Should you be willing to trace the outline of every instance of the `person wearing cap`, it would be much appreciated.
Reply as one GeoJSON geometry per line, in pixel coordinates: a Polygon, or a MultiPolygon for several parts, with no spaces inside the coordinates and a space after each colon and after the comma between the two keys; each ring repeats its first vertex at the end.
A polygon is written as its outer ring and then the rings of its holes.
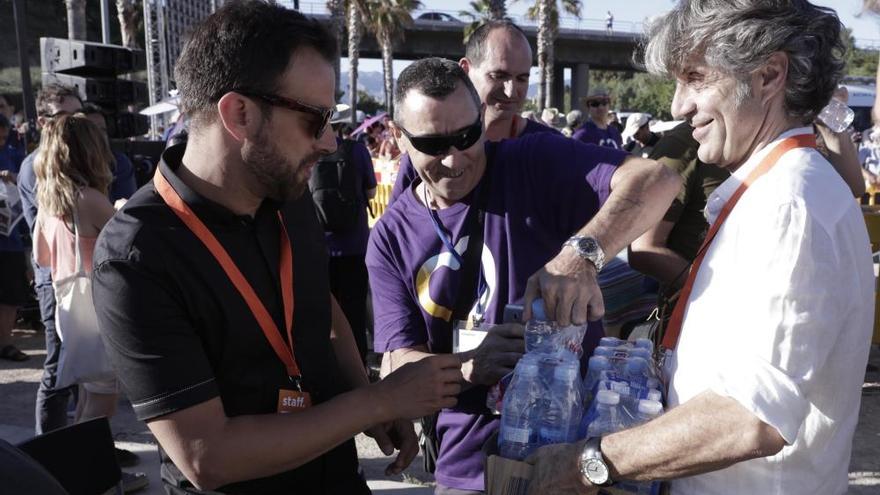
{"type": "Polygon", "coordinates": [[[591,91],[585,99],[588,115],[587,121],[573,133],[572,138],[584,142],[621,150],[623,144],[620,131],[609,123],[609,112],[610,98],[606,89],[598,88],[591,91]]]}
{"type": "Polygon", "coordinates": [[[458,407],[442,410],[437,421],[439,452],[435,476],[440,494],[481,492],[484,488],[482,446],[499,424],[486,408],[486,389],[512,370],[524,350],[521,325],[496,325],[475,349],[453,354],[454,320],[482,319],[488,324],[500,324],[505,305],[519,302],[529,309],[534,294],[541,289],[548,314],[561,325],[590,323],[583,344],[587,356],[603,334],[600,318],[605,310],[596,278],[607,254],[608,259],[657,221],[675,196],[680,183],[674,173],[653,162],[612,149],[586,145],[554,133],[539,133],[493,143],[485,137],[482,121],[485,109],[469,76],[454,61],[428,57],[410,64],[398,77],[394,98],[395,116],[389,127],[411,158],[420,178],[384,213],[370,235],[367,258],[375,318],[374,349],[384,353],[383,366],[390,370],[435,354],[460,356],[464,379],[458,407]]]}
{"type": "Polygon", "coordinates": [[[558,124],[559,120],[559,112],[557,108],[551,107],[547,107],[542,111],[541,118],[542,122],[549,127],[555,128],[558,124]]]}
{"type": "Polygon", "coordinates": [[[643,113],[633,113],[627,119],[626,126],[622,134],[625,150],[637,156],[648,157],[652,149],[660,138],[659,135],[651,131],[649,127],[650,115],[643,113]]]}
{"type": "Polygon", "coordinates": [[[581,125],[583,118],[583,113],[579,110],[576,109],[569,112],[566,116],[566,125],[561,132],[567,137],[571,137],[576,129],[581,125]]]}
{"type": "MultiPolygon", "coordinates": [[[[557,129],[535,118],[526,118],[519,115],[526,100],[532,61],[532,51],[526,36],[519,26],[508,20],[494,20],[485,23],[475,30],[467,42],[465,56],[458,62],[474,84],[482,103],[486,105],[484,123],[486,140],[493,141],[515,138],[534,133],[560,133],[557,129]]],[[[390,197],[389,205],[411,186],[417,175],[409,156],[405,154],[401,158],[399,172],[390,197]]]]}

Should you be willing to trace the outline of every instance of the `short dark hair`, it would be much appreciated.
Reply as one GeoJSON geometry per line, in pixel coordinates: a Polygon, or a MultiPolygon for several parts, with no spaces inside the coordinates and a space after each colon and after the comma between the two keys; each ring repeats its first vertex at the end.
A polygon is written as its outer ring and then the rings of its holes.
{"type": "Polygon", "coordinates": [[[529,44],[528,37],[522,29],[510,20],[504,19],[500,20],[490,20],[480,26],[472,33],[467,42],[465,53],[466,58],[474,65],[479,65],[484,61],[487,50],[486,48],[487,40],[492,31],[499,29],[504,29],[512,33],[517,33],[521,35],[528,45],[529,44]]]}
{"type": "Polygon", "coordinates": [[[312,48],[330,63],[337,59],[337,44],[335,38],[316,20],[308,18],[296,11],[257,0],[235,0],[226,4],[193,29],[187,40],[175,67],[175,76],[181,99],[181,111],[190,115],[194,127],[213,118],[213,114],[208,112],[223,95],[236,88],[245,88],[258,92],[273,93],[277,91],[279,78],[290,64],[291,55],[303,47],[312,48]]]}
{"type": "Polygon", "coordinates": [[[399,111],[403,101],[410,90],[415,90],[429,97],[443,99],[453,93],[457,88],[459,84],[463,84],[470,94],[478,111],[481,106],[480,98],[473,84],[463,70],[456,62],[446,59],[434,57],[417,60],[403,70],[398,78],[394,96],[394,104],[395,112],[399,111]]]}
{"type": "Polygon", "coordinates": [[[47,116],[52,114],[53,112],[48,105],[59,105],[67,98],[75,98],[82,103],[82,100],[75,88],[60,84],[47,84],[38,92],[36,101],[37,113],[41,116],[47,116]]]}

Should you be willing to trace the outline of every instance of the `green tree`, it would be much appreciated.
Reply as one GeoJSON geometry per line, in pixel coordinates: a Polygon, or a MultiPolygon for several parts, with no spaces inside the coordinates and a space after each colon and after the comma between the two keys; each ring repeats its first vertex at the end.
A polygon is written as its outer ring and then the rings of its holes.
{"type": "Polygon", "coordinates": [[[846,75],[855,76],[875,76],[877,71],[878,59],[879,52],[877,50],[861,49],[856,47],[854,38],[851,29],[845,28],[841,34],[843,43],[846,48],[846,75]]]}
{"type": "MultiPolygon", "coordinates": [[[[368,115],[374,115],[384,109],[381,103],[370,94],[363,90],[358,89],[357,93],[358,97],[357,98],[358,104],[357,109],[362,111],[368,115]]],[[[356,114],[356,111],[351,113],[356,114]]]]}
{"type": "Polygon", "coordinates": [[[607,71],[590,71],[590,86],[601,86],[608,89],[613,99],[613,105],[617,110],[636,111],[649,113],[655,118],[663,120],[673,120],[670,108],[676,84],[671,80],[644,73],[638,73],[607,71]]]}
{"type": "Polygon", "coordinates": [[[538,21],[538,33],[537,40],[539,73],[540,73],[538,92],[538,110],[551,106],[554,99],[554,50],[555,40],[558,34],[560,8],[566,12],[579,18],[582,5],[580,0],[536,0],[535,4],[529,8],[527,15],[530,19],[538,21]]]}
{"type": "Polygon", "coordinates": [[[491,20],[500,20],[505,18],[506,14],[506,8],[504,0],[472,0],[470,3],[470,11],[461,10],[458,15],[471,20],[464,28],[464,36],[463,43],[467,43],[470,37],[476,29],[491,20]]]}
{"type": "Polygon", "coordinates": [[[391,113],[393,112],[393,46],[396,41],[403,38],[404,29],[413,25],[412,12],[421,5],[420,0],[359,0],[365,27],[374,34],[381,48],[383,63],[384,87],[385,108],[391,113]]]}
{"type": "Polygon", "coordinates": [[[123,46],[131,48],[140,48],[139,37],[139,25],[141,18],[142,8],[139,8],[139,2],[136,0],[116,0],[117,16],[120,27],[121,38],[123,46]]]}
{"type": "MultiPolygon", "coordinates": [[[[345,38],[346,24],[346,0],[327,0],[326,6],[330,16],[330,31],[336,39],[337,46],[341,47],[345,38]]],[[[341,55],[337,55],[334,65],[336,94],[335,95],[337,102],[342,93],[341,86],[341,55]]]]}

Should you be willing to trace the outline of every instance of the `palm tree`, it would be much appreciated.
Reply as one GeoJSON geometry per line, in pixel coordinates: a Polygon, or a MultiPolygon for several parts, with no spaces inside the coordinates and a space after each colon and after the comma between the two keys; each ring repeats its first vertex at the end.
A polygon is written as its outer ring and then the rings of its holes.
{"type": "Polygon", "coordinates": [[[120,26],[122,41],[123,46],[131,48],[140,48],[137,35],[139,17],[141,10],[137,8],[137,0],[116,0],[117,15],[120,26]]]}
{"type": "Polygon", "coordinates": [[[474,31],[493,18],[491,10],[490,0],[472,0],[470,3],[470,11],[461,10],[458,14],[464,18],[470,19],[469,23],[465,25],[463,33],[463,43],[466,44],[474,31]]]}
{"type": "Polygon", "coordinates": [[[488,0],[491,17],[492,20],[503,20],[506,16],[506,9],[505,0],[488,0]]]}
{"type": "MultiPolygon", "coordinates": [[[[554,84],[554,46],[559,26],[559,7],[556,0],[537,0],[535,5],[530,8],[527,15],[532,20],[538,19],[538,61],[540,76],[538,91],[538,107],[539,111],[552,105],[554,84]]],[[[562,9],[576,17],[580,18],[581,0],[561,0],[562,9]]]]}
{"type": "Polygon", "coordinates": [[[389,114],[393,113],[392,97],[393,93],[393,43],[398,39],[403,37],[403,29],[413,24],[411,13],[422,4],[419,0],[360,0],[363,14],[365,21],[365,25],[375,36],[381,48],[383,63],[385,106],[386,110],[389,114]]]}
{"type": "Polygon", "coordinates": [[[78,40],[87,40],[86,29],[86,0],[65,0],[67,12],[68,34],[69,39],[78,40]]]}
{"type": "Polygon", "coordinates": [[[359,50],[363,29],[363,24],[360,7],[360,1],[352,0],[348,2],[348,11],[347,15],[348,23],[348,47],[349,69],[349,81],[348,90],[351,113],[351,125],[357,125],[357,111],[358,97],[357,90],[359,55],[359,50]]]}
{"type": "MultiPolygon", "coordinates": [[[[341,47],[345,35],[346,21],[345,15],[346,7],[346,0],[327,0],[327,8],[330,14],[331,30],[336,39],[338,47],[341,47]]],[[[336,88],[336,101],[341,95],[341,63],[340,58],[338,55],[334,65],[336,88]]]]}

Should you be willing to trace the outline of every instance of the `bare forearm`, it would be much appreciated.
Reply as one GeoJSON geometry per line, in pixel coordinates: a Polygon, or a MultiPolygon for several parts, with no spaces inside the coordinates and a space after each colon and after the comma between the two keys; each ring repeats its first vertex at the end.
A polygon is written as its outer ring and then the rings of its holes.
{"type": "Polygon", "coordinates": [[[862,168],[859,162],[858,156],[858,152],[848,133],[833,133],[827,127],[820,125],[817,126],[825,141],[829,154],[829,160],[835,169],[844,180],[850,188],[855,197],[861,197],[865,192],[865,185],[861,172],[862,168]]]}
{"type": "Polygon", "coordinates": [[[682,286],[685,278],[684,272],[690,263],[676,252],[666,247],[652,246],[638,246],[634,244],[628,257],[628,261],[632,268],[659,281],[664,286],[672,286],[676,288],[682,286]]]}
{"type": "Polygon", "coordinates": [[[678,192],[681,185],[679,176],[668,168],[648,160],[629,158],[637,163],[625,163],[615,174],[612,184],[612,191],[604,205],[588,224],[578,234],[593,236],[599,240],[607,256],[613,256],[653,225],[659,222],[678,192]]]}
{"type": "Polygon", "coordinates": [[[251,415],[226,418],[218,398],[182,411],[186,419],[167,420],[163,418],[149,422],[149,427],[175,463],[192,483],[201,489],[212,489],[235,482],[273,475],[296,468],[321,455],[373,425],[390,420],[392,416],[374,396],[374,390],[369,386],[339,396],[329,401],[297,413],[251,415]],[[207,427],[204,423],[211,423],[204,435],[193,435],[193,430],[207,427]]]}
{"type": "Polygon", "coordinates": [[[602,441],[602,451],[612,470],[612,474],[618,479],[645,480],[671,479],[699,474],[724,468],[745,460],[773,455],[781,449],[784,443],[776,430],[764,423],[734,400],[711,392],[705,392],[653,421],[644,425],[607,436],[602,441]]]}
{"type": "Polygon", "coordinates": [[[331,294],[331,314],[332,318],[331,333],[331,343],[345,381],[353,389],[369,384],[369,380],[354,339],[352,330],[341,308],[331,294]]]}

